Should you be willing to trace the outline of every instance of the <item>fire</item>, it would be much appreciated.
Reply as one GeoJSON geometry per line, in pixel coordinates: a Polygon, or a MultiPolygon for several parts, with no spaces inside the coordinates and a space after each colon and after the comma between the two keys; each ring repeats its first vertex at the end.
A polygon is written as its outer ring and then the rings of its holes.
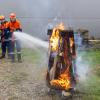
{"type": "Polygon", "coordinates": [[[56,26],[53,30],[52,35],[50,39],[50,43],[51,51],[56,52],[57,52],[58,48],[58,43],[60,36],[59,38],[60,33],[59,35],[59,30],[64,30],[64,25],[65,24],[61,23],[60,24],[56,26]]]}
{"type": "MultiPolygon", "coordinates": [[[[66,70],[63,74],[62,72],[61,75],[59,75],[58,79],[52,79],[50,82],[51,86],[61,89],[66,89],[66,90],[70,88],[71,86],[69,74],[69,73],[70,72],[66,73],[66,70]]],[[[59,40],[61,40],[60,34],[60,30],[64,30],[65,28],[63,23],[62,23],[58,25],[53,29],[53,30],[52,34],[50,38],[50,44],[51,50],[52,52],[56,52],[58,55],[58,48],[59,50],[58,43],[59,45],[59,40]]],[[[72,47],[74,42],[73,43],[73,39],[71,37],[70,40],[70,47],[72,47]]]]}
{"type": "Polygon", "coordinates": [[[71,85],[70,81],[70,77],[69,77],[65,74],[61,74],[59,78],[59,79],[52,80],[51,82],[50,82],[52,86],[60,89],[65,89],[66,90],[70,88],[71,87],[70,83],[71,85]]]}
{"type": "Polygon", "coordinates": [[[70,38],[70,47],[72,47],[74,43],[73,38],[70,38]]]}
{"type": "Polygon", "coordinates": [[[51,51],[56,52],[58,48],[59,35],[59,33],[57,29],[53,29],[53,31],[52,35],[50,39],[50,43],[51,51]]]}

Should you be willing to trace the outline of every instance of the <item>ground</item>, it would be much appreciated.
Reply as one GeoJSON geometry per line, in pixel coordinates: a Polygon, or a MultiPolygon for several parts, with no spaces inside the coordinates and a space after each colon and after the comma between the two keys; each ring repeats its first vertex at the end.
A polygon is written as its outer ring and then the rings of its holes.
{"type": "MultiPolygon", "coordinates": [[[[23,51],[23,61],[22,63],[18,63],[16,60],[16,63],[11,63],[7,58],[2,60],[0,60],[0,100],[62,100],[62,99],[61,95],[57,95],[56,93],[49,94],[48,92],[48,88],[45,83],[45,79],[47,64],[48,58],[47,60],[47,55],[46,51],[37,51],[25,49],[23,51]]],[[[86,59],[82,62],[90,60],[94,63],[91,64],[91,73],[93,73],[94,74],[90,74],[89,73],[90,77],[86,82],[78,84],[77,92],[75,92],[74,97],[67,100],[100,100],[100,85],[99,87],[100,81],[100,77],[99,79],[100,73],[100,62],[99,64],[100,58],[100,51],[87,51],[84,56],[84,59],[86,59]],[[93,59],[90,59],[91,58],[93,59]]]]}

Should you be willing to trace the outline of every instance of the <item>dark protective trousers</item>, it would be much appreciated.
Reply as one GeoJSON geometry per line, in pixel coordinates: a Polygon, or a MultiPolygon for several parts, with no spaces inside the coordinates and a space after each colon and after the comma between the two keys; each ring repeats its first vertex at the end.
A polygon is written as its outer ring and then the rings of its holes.
{"type": "Polygon", "coordinates": [[[2,55],[4,58],[6,54],[8,51],[8,56],[9,58],[9,54],[11,51],[11,46],[10,41],[6,41],[2,42],[1,47],[2,51],[2,55]]]}

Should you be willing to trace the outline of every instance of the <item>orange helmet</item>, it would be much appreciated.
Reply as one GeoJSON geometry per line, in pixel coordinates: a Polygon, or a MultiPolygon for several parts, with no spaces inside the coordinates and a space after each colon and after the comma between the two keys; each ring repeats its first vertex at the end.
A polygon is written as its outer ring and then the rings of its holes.
{"type": "Polygon", "coordinates": [[[15,18],[16,18],[16,14],[15,13],[11,13],[10,15],[10,19],[15,18]]]}
{"type": "Polygon", "coordinates": [[[5,20],[5,16],[1,15],[0,18],[0,20],[5,20]]]}

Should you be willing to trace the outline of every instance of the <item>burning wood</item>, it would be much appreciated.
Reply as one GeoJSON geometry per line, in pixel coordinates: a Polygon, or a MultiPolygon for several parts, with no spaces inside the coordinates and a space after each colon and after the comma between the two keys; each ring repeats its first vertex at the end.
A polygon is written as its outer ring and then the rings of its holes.
{"type": "Polygon", "coordinates": [[[58,25],[53,29],[53,30],[50,36],[50,40],[49,47],[50,45],[50,50],[49,65],[48,64],[49,70],[49,80],[50,78],[49,82],[51,86],[59,89],[66,90],[70,89],[72,86],[72,80],[74,76],[72,73],[73,72],[72,63],[73,56],[75,56],[75,49],[74,38],[73,31],[69,30],[65,30],[64,24],[62,23],[58,25]]]}

